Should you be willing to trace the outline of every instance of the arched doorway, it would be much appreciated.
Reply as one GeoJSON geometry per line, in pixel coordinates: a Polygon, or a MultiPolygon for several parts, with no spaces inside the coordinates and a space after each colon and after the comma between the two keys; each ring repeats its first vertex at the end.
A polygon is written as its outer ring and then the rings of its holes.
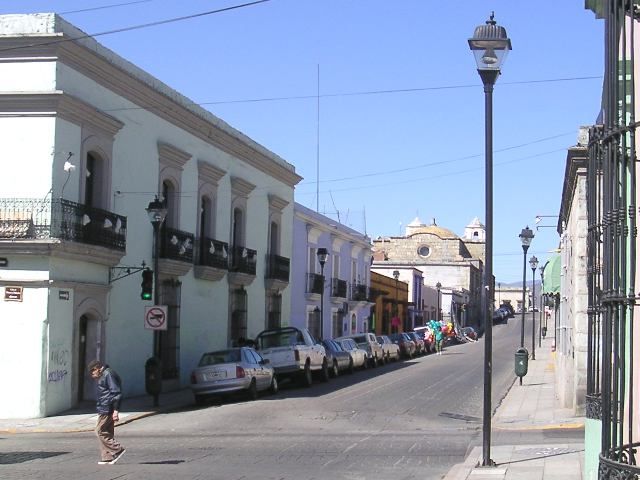
{"type": "Polygon", "coordinates": [[[85,371],[88,360],[87,357],[87,331],[89,319],[86,315],[82,315],[79,320],[78,333],[78,357],[79,361],[78,366],[78,376],[77,401],[81,402],[85,399],[84,389],[85,391],[86,378],[87,372],[85,371]]]}

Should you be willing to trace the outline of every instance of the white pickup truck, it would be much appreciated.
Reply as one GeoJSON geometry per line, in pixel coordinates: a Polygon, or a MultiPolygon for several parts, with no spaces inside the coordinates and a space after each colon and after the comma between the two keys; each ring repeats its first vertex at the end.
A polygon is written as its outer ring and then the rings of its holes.
{"type": "Polygon", "coordinates": [[[309,386],[313,383],[312,375],[314,371],[319,372],[322,381],[329,381],[329,370],[324,347],[317,342],[307,330],[294,327],[283,327],[281,328],[268,329],[259,333],[256,338],[256,348],[262,357],[269,360],[269,365],[273,367],[279,379],[284,377],[299,378],[305,386],[309,386]]]}

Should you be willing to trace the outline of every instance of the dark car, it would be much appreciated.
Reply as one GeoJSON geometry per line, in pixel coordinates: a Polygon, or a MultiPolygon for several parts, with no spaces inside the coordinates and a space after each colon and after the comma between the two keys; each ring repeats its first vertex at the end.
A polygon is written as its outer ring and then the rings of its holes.
{"type": "Polygon", "coordinates": [[[496,309],[493,314],[493,318],[492,319],[494,324],[499,323],[507,323],[508,317],[508,312],[504,309],[496,309]]]}
{"type": "Polygon", "coordinates": [[[423,336],[418,335],[416,332],[405,332],[414,342],[416,345],[416,354],[423,355],[427,353],[427,345],[424,340],[423,336]]]}
{"type": "Polygon", "coordinates": [[[388,335],[392,342],[397,344],[400,348],[400,352],[402,357],[408,358],[412,358],[415,354],[416,350],[416,346],[414,341],[405,333],[396,333],[388,335]]]}
{"type": "Polygon", "coordinates": [[[504,309],[508,312],[508,318],[514,318],[515,314],[515,312],[512,305],[509,303],[502,303],[499,308],[504,309]]]}
{"type": "Polygon", "coordinates": [[[326,339],[321,342],[325,349],[330,374],[334,377],[337,377],[340,371],[346,370],[350,373],[353,373],[354,367],[353,361],[349,352],[345,351],[339,343],[333,340],[326,339]]]}

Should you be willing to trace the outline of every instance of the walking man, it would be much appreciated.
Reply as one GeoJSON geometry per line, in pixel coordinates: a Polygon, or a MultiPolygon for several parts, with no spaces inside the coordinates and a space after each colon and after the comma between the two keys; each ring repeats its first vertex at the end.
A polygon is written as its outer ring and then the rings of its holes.
{"type": "Polygon", "coordinates": [[[97,381],[96,388],[96,408],[98,415],[97,423],[95,431],[99,441],[101,459],[97,463],[101,465],[110,464],[115,464],[125,452],[124,447],[114,439],[114,430],[115,422],[119,420],[119,409],[122,396],[121,389],[121,380],[117,373],[107,365],[102,364],[99,360],[95,360],[89,363],[88,368],[92,378],[97,381]]]}

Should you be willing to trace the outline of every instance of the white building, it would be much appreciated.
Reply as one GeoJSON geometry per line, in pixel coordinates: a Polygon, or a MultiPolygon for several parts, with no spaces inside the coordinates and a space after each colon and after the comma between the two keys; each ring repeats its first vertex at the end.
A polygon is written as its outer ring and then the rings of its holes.
{"type": "Polygon", "coordinates": [[[293,249],[291,283],[291,317],[289,325],[308,328],[316,338],[333,338],[343,335],[369,331],[371,310],[370,281],[371,245],[369,237],[310,209],[296,203],[294,209],[293,249]],[[323,269],[318,260],[318,248],[325,248],[328,254],[323,269]]]}
{"type": "Polygon", "coordinates": [[[125,396],[145,393],[144,362],[157,351],[162,359],[163,390],[187,386],[190,372],[204,351],[224,347],[241,337],[252,337],[267,325],[289,317],[289,259],[292,251],[293,187],[301,180],[294,167],[159,81],[107,49],[54,14],[0,16],[0,152],[5,173],[0,178],[0,286],[5,298],[0,303],[0,376],[5,394],[0,398],[0,418],[32,417],[52,415],[94,395],[84,366],[95,357],[106,361],[122,375],[125,396]],[[145,209],[156,195],[165,199],[168,212],[160,234],[158,303],[168,306],[168,316],[160,321],[169,328],[159,334],[145,328],[145,308],[153,302],[140,300],[140,262],[153,267],[153,230],[145,209]],[[117,267],[134,267],[134,275],[115,279],[126,270],[117,267]]]}

